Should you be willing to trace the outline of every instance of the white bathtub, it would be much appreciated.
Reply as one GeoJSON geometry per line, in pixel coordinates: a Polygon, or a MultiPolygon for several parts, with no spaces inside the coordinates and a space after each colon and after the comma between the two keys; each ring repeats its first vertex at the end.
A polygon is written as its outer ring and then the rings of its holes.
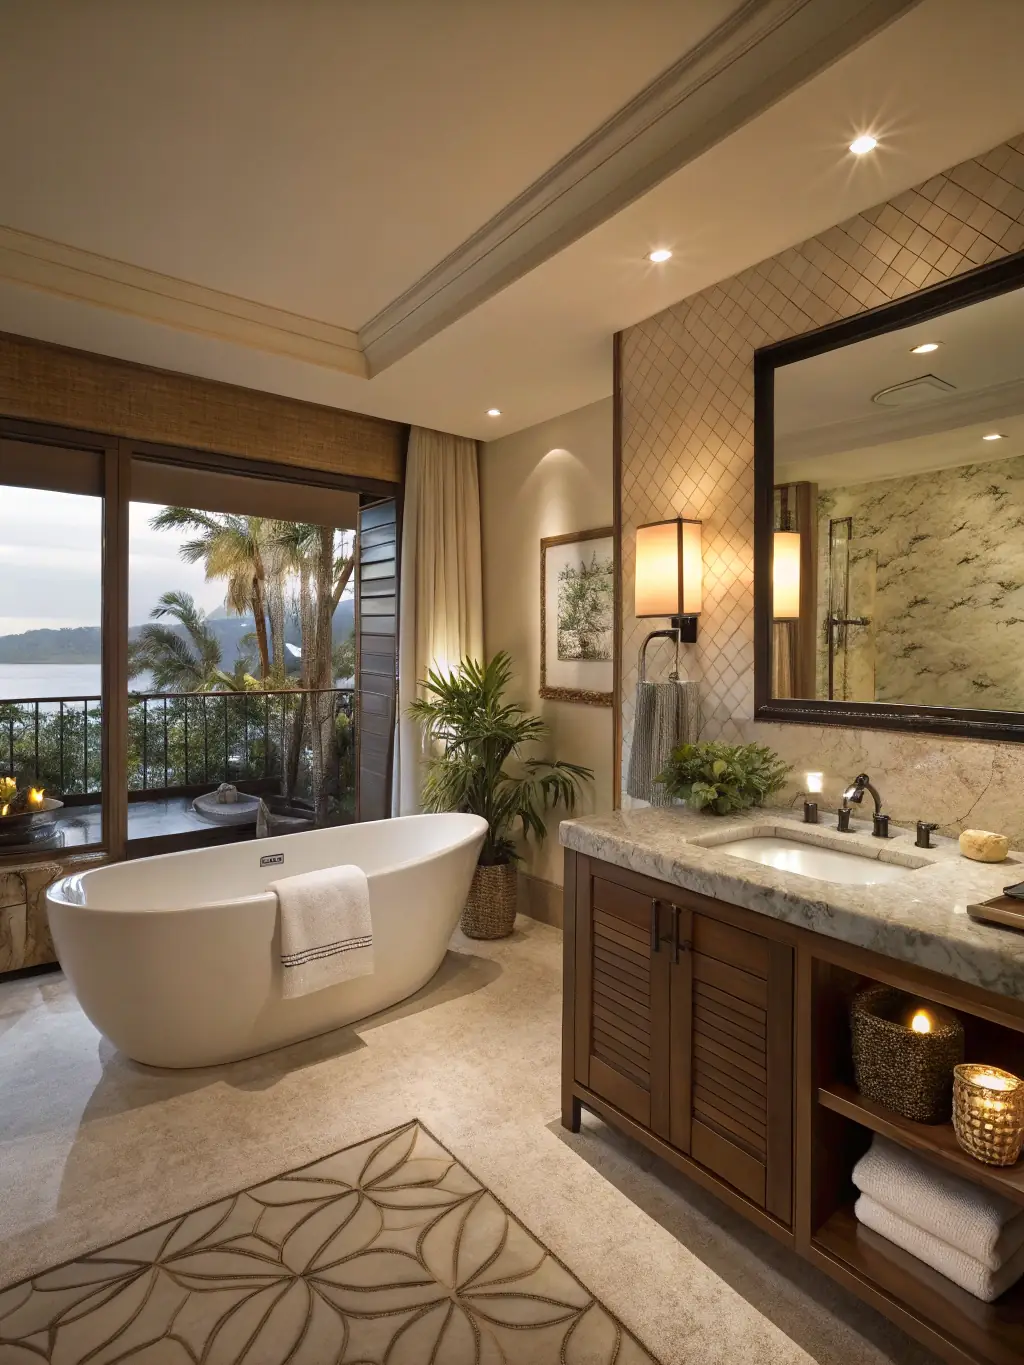
{"type": "Polygon", "coordinates": [[[475,815],[446,814],[415,816],[302,833],[215,848],[162,855],[93,869],[56,882],[47,893],[48,914],[59,959],[87,1016],[124,1054],[149,1065],[176,1068],[205,1066],[243,1058],[331,1030],[379,1011],[420,989],[438,969],[464,904],[486,827],[475,815]],[[337,864],[357,864],[369,877],[375,973],[298,999],[282,999],[277,897],[265,887],[279,877],[337,864]],[[275,866],[265,861],[276,854],[284,860],[275,866]]]}

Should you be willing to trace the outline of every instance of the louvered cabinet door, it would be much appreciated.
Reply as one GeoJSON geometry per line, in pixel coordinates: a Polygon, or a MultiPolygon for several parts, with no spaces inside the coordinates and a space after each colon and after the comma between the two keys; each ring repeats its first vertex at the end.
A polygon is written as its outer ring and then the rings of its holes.
{"type": "MultiPolygon", "coordinates": [[[[689,1149],[691,1157],[787,1224],[791,1222],[792,1180],[792,1045],[793,949],[700,913],[692,915],[692,947],[689,957],[691,1020],[688,1059],[675,1058],[672,1069],[688,1069],[691,1091],[689,1149]]],[[[676,1047],[684,1046],[678,1027],[673,1034],[676,1047]]]]}
{"type": "Polygon", "coordinates": [[[575,1051],[576,1079],[637,1122],[661,1135],[668,1136],[669,954],[659,937],[663,908],[658,901],[603,877],[591,875],[584,859],[577,889],[576,967],[577,991],[575,1051]]]}

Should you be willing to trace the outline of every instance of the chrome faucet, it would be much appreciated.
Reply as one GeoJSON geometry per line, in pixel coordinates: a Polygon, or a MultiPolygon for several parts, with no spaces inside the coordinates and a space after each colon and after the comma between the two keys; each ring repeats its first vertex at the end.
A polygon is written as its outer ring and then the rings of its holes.
{"type": "Polygon", "coordinates": [[[882,814],[881,809],[882,804],[880,794],[872,783],[868,774],[861,772],[845,790],[843,794],[843,804],[839,814],[839,829],[844,832],[849,832],[850,803],[861,805],[865,791],[871,795],[874,805],[872,820],[872,834],[879,838],[889,838],[889,816],[882,814]]]}

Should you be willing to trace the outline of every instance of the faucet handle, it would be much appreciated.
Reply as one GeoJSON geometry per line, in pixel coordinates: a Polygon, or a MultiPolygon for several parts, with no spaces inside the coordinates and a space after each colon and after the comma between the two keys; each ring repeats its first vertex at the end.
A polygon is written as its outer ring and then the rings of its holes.
{"type": "Polygon", "coordinates": [[[889,826],[890,818],[887,814],[875,813],[873,816],[873,827],[872,832],[874,837],[888,839],[890,836],[889,826]]]}
{"type": "Polygon", "coordinates": [[[916,836],[915,843],[917,847],[924,848],[933,848],[934,846],[930,840],[930,834],[938,828],[938,824],[933,822],[926,822],[918,821],[916,825],[916,836]]]}

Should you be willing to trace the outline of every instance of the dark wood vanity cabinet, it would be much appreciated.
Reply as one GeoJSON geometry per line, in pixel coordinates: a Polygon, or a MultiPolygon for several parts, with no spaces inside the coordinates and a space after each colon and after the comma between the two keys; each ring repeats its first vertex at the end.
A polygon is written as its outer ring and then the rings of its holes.
{"type": "Polygon", "coordinates": [[[575,1081],[787,1227],[792,1214],[793,950],[736,923],[713,902],[615,867],[577,856],[574,887],[572,1049],[575,1081]]]}

